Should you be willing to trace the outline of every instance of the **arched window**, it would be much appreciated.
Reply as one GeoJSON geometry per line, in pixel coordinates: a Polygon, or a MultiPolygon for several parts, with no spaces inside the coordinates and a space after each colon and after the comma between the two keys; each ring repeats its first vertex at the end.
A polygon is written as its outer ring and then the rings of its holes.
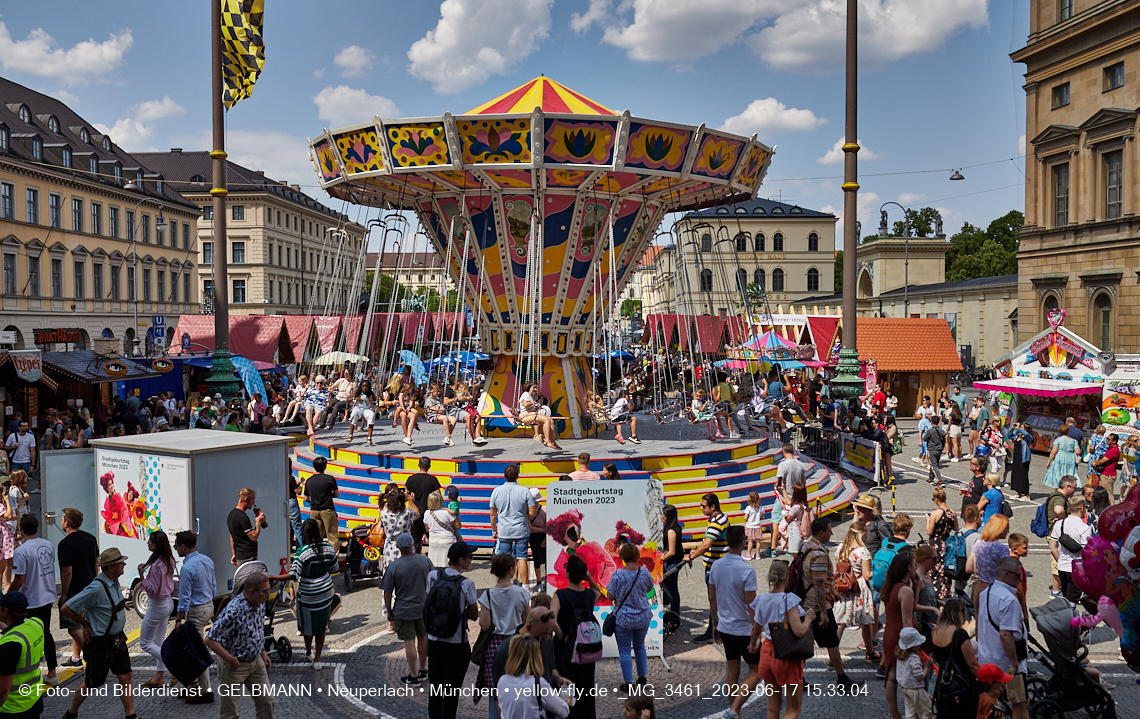
{"type": "Polygon", "coordinates": [[[819,271],[814,268],[810,268],[807,272],[807,291],[819,291],[819,271]]]}
{"type": "Polygon", "coordinates": [[[808,248],[809,252],[819,252],[819,238],[817,233],[813,232],[808,235],[808,248]]]}
{"type": "Polygon", "coordinates": [[[772,271],[772,290],[775,292],[783,292],[785,289],[785,275],[782,269],[777,268],[772,271]]]}
{"type": "Polygon", "coordinates": [[[27,124],[31,124],[31,115],[30,111],[26,105],[22,105],[19,109],[18,115],[21,121],[27,124]]]}
{"type": "Polygon", "coordinates": [[[735,238],[735,246],[737,252],[743,252],[747,251],[747,235],[744,233],[738,233],[735,238]]]}
{"type": "Polygon", "coordinates": [[[90,134],[86,128],[82,128],[80,132],[80,137],[81,141],[87,144],[90,144],[90,134]]]}
{"type": "Polygon", "coordinates": [[[765,235],[762,233],[757,233],[755,237],[754,247],[756,252],[765,252],[765,235]]]}
{"type": "Polygon", "coordinates": [[[711,292],[713,288],[713,272],[709,269],[705,269],[700,272],[699,283],[700,291],[705,292],[711,292]]]}
{"type": "Polygon", "coordinates": [[[746,291],[748,283],[748,279],[747,272],[743,269],[738,269],[736,272],[736,282],[738,291],[742,292],[742,293],[746,291]]]}
{"type": "Polygon", "coordinates": [[[104,149],[109,152],[112,148],[112,142],[108,136],[104,136],[102,140],[102,145],[104,149]]]}
{"type": "Polygon", "coordinates": [[[711,234],[706,233],[701,236],[701,252],[712,252],[712,238],[711,234]]]}
{"type": "Polygon", "coordinates": [[[1040,324],[1042,330],[1048,327],[1048,315],[1050,311],[1059,307],[1059,302],[1057,296],[1051,293],[1046,295],[1043,303],[1043,307],[1041,315],[1040,324]]]}
{"type": "Polygon", "coordinates": [[[58,134],[60,131],[60,127],[58,119],[54,116],[50,116],[48,122],[48,126],[51,132],[58,134]]]}
{"type": "Polygon", "coordinates": [[[1099,348],[1104,351],[1112,351],[1113,346],[1112,335],[1112,299],[1108,293],[1103,292],[1096,297],[1094,304],[1094,313],[1092,326],[1097,335],[1099,348]]]}
{"type": "Polygon", "coordinates": [[[765,289],[765,280],[766,282],[765,271],[761,268],[757,268],[754,273],[753,280],[756,285],[758,285],[761,290],[765,289]]]}
{"type": "Polygon", "coordinates": [[[773,252],[784,252],[784,236],[780,233],[775,233],[773,240],[773,252]]]}

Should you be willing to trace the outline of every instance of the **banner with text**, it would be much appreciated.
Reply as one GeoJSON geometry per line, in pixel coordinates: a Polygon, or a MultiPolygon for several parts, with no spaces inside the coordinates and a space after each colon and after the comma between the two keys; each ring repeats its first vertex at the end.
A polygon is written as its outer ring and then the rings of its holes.
{"type": "Polygon", "coordinates": [[[842,434],[842,447],[839,464],[840,471],[857,477],[866,479],[872,482],[878,482],[882,448],[880,443],[874,441],[861,438],[851,434],[842,434]]]}

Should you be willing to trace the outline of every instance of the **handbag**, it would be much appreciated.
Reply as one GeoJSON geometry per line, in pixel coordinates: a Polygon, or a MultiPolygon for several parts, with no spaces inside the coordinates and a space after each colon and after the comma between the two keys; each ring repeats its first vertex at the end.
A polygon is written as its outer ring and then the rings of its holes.
{"type": "Polygon", "coordinates": [[[621,600],[606,617],[603,623],[602,630],[603,635],[608,636],[613,636],[616,632],[616,617],[618,612],[625,602],[640,576],[640,573],[643,568],[639,566],[639,570],[637,576],[621,600]]]}
{"type": "Polygon", "coordinates": [[[491,627],[484,631],[481,630],[472,648],[470,658],[470,662],[478,666],[482,666],[487,649],[494,634],[495,622],[493,606],[490,599],[490,589],[488,589],[488,601],[487,605],[491,616],[491,627]]]}
{"type": "Polygon", "coordinates": [[[833,587],[836,592],[840,594],[844,594],[853,591],[857,585],[857,577],[849,560],[845,559],[837,562],[835,567],[833,587]]]}
{"type": "Polygon", "coordinates": [[[814,637],[810,631],[805,632],[803,636],[796,636],[789,626],[786,617],[788,606],[787,594],[785,591],[785,604],[784,621],[769,623],[769,630],[773,647],[773,657],[788,661],[804,661],[814,656],[814,637]]]}
{"type": "Polygon", "coordinates": [[[369,543],[372,547],[377,548],[383,547],[386,541],[386,530],[379,518],[373,524],[369,531],[368,538],[369,543]]]}
{"type": "Polygon", "coordinates": [[[439,520],[436,514],[436,510],[431,510],[430,514],[434,522],[438,525],[446,528],[453,536],[457,542],[462,540],[454,526],[449,522],[445,524],[439,520]]]}
{"type": "Polygon", "coordinates": [[[1069,553],[1080,555],[1084,547],[1075,539],[1066,533],[1064,522],[1067,517],[1061,520],[1060,531],[1060,536],[1058,541],[1069,553]]]}

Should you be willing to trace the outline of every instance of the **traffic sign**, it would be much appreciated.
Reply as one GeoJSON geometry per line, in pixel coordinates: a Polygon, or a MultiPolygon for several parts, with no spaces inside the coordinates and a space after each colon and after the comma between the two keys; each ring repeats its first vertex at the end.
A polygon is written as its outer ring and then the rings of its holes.
{"type": "Polygon", "coordinates": [[[152,323],[154,327],[164,327],[166,318],[165,315],[154,315],[152,318],[152,323]]]}

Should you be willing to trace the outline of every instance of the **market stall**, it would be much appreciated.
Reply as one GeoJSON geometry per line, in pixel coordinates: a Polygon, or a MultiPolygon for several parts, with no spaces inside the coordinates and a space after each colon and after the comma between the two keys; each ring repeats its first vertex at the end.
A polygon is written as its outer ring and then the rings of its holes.
{"type": "Polygon", "coordinates": [[[1101,353],[1099,349],[1063,326],[1064,310],[1052,310],[1049,316],[1050,328],[1043,331],[998,361],[995,368],[1000,375],[998,379],[974,382],[975,390],[998,390],[1003,422],[1016,421],[1030,424],[1034,435],[1033,450],[1047,452],[1067,417],[1073,417],[1086,436],[1100,423],[1103,385],[1111,368],[1105,365],[1112,357],[1111,353],[1101,353]]]}

